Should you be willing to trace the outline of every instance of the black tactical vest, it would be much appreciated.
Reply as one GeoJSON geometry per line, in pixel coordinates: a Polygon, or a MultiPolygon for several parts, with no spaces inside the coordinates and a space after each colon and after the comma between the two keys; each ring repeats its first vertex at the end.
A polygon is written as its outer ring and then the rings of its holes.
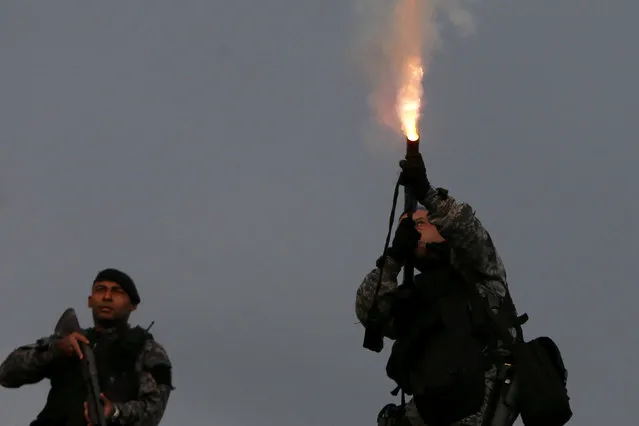
{"type": "Polygon", "coordinates": [[[387,364],[387,373],[406,394],[413,395],[417,407],[424,421],[430,425],[446,425],[479,411],[483,403],[485,394],[484,373],[493,361],[486,356],[485,350],[496,338],[483,307],[477,306],[470,295],[472,288],[455,268],[447,262],[438,262],[430,265],[420,274],[415,277],[415,283],[402,284],[391,297],[391,313],[397,337],[387,364]]]}
{"type": "MultiPolygon", "coordinates": [[[[135,364],[147,339],[153,339],[152,335],[138,326],[133,328],[126,328],[115,333],[102,335],[93,328],[85,330],[85,334],[91,343],[95,356],[100,388],[101,392],[112,402],[125,402],[136,399],[138,395],[138,374],[135,370],[135,364]]],[[[55,360],[51,365],[49,374],[51,385],[46,404],[44,408],[30,426],[86,426],[86,421],[84,417],[84,404],[87,394],[87,386],[83,379],[78,359],[74,357],[63,357],[55,360]]]]}
{"type": "Polygon", "coordinates": [[[421,273],[415,276],[414,283],[405,283],[399,286],[391,302],[391,315],[393,319],[394,327],[398,341],[416,337],[417,332],[420,336],[419,340],[423,343],[428,340],[428,336],[444,329],[460,331],[471,333],[475,322],[480,323],[482,318],[473,316],[475,312],[482,312],[478,309],[471,309],[471,299],[468,295],[468,285],[463,278],[452,265],[443,262],[430,265],[421,273]]]}

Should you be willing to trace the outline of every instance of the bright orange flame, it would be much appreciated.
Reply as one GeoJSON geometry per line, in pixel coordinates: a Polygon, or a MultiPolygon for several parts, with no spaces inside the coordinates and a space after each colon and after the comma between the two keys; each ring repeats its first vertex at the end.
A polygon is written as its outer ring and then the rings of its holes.
{"type": "Polygon", "coordinates": [[[402,130],[409,140],[414,141],[419,140],[419,134],[418,125],[421,109],[421,104],[423,93],[422,80],[424,73],[423,67],[419,56],[408,57],[405,63],[397,98],[397,113],[401,123],[402,130]]]}
{"type": "Polygon", "coordinates": [[[356,0],[366,4],[369,10],[362,12],[369,20],[361,31],[357,60],[363,68],[373,87],[368,100],[379,124],[413,141],[419,140],[419,122],[427,101],[422,85],[422,81],[427,72],[437,33],[434,22],[437,3],[442,0],[356,0]]]}
{"type": "Polygon", "coordinates": [[[398,0],[395,11],[394,24],[395,37],[394,44],[396,59],[396,90],[395,109],[402,131],[409,140],[414,141],[419,139],[418,125],[421,112],[423,91],[422,80],[424,73],[424,65],[422,61],[422,33],[424,29],[422,19],[422,8],[430,6],[431,0],[398,0]]]}

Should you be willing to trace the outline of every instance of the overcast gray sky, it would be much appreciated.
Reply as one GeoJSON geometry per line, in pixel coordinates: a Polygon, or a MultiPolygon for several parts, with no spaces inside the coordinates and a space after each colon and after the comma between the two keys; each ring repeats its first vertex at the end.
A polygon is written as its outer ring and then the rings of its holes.
{"type": "MultiPolygon", "coordinates": [[[[175,365],[175,387],[162,425],[191,424],[289,426],[373,426],[378,409],[394,399],[384,369],[389,348],[381,356],[362,349],[363,330],[355,323],[353,305],[356,288],[382,250],[402,141],[389,140],[389,151],[373,153],[361,136],[368,117],[367,87],[346,59],[346,46],[352,34],[351,3],[343,0],[302,1],[280,0],[105,2],[4,0],[0,6],[0,224],[0,276],[3,287],[0,355],[49,333],[65,307],[77,307],[84,324],[90,324],[86,300],[94,273],[105,267],[123,268],[137,281],[143,301],[133,320],[144,325],[155,319],[154,334],[166,347],[175,365]]],[[[432,180],[472,206],[490,231],[507,266],[511,289],[520,311],[530,313],[526,336],[551,335],[559,345],[567,362],[575,425],[633,424],[639,390],[634,362],[639,355],[637,332],[637,195],[639,64],[634,46],[638,2],[578,0],[523,2],[484,0],[472,3],[478,33],[462,40],[448,33],[445,48],[437,54],[425,86],[430,97],[423,144],[432,180]]],[[[0,390],[1,423],[8,426],[28,424],[44,404],[48,382],[16,390],[0,390]]]]}

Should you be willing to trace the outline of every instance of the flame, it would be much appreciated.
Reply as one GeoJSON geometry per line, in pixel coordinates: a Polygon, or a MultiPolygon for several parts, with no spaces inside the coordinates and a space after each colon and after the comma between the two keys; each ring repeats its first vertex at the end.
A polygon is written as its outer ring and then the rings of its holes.
{"type": "MultiPolygon", "coordinates": [[[[420,137],[419,122],[427,102],[422,83],[430,64],[432,54],[437,43],[438,35],[436,21],[438,5],[444,2],[458,0],[353,0],[357,7],[358,29],[355,40],[354,59],[371,85],[368,102],[378,126],[375,130],[389,130],[396,134],[403,134],[408,140],[417,141],[420,137]]],[[[368,134],[366,138],[375,139],[375,143],[389,140],[385,133],[378,141],[375,135],[368,134]]]]}
{"type": "Polygon", "coordinates": [[[372,131],[366,134],[367,142],[380,146],[388,140],[389,133],[404,134],[408,140],[416,141],[420,137],[419,122],[429,101],[422,86],[422,81],[428,73],[435,50],[441,46],[441,36],[437,20],[439,16],[446,15],[453,26],[460,30],[462,36],[473,34],[475,29],[474,20],[468,11],[462,7],[460,0],[350,0],[355,6],[355,32],[353,58],[358,67],[362,70],[371,87],[368,97],[368,104],[374,116],[375,123],[370,122],[372,131]]]}
{"type": "Polygon", "coordinates": [[[409,140],[414,141],[419,140],[419,120],[421,112],[423,92],[422,81],[424,74],[424,66],[422,62],[422,39],[423,23],[421,22],[422,10],[424,6],[428,6],[432,0],[397,0],[394,19],[394,48],[397,56],[396,71],[396,100],[395,108],[402,132],[409,140]]]}
{"type": "Polygon", "coordinates": [[[419,132],[418,127],[423,93],[422,80],[424,72],[420,57],[414,56],[407,59],[404,65],[400,86],[397,98],[397,112],[401,125],[402,131],[410,141],[417,141],[419,138],[419,132]]]}

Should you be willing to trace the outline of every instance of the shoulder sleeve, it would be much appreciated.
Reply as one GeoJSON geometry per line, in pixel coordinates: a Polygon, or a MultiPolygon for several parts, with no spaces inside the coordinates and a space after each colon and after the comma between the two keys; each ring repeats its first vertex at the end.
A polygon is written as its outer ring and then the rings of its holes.
{"type": "Polygon", "coordinates": [[[473,275],[481,278],[477,284],[480,294],[487,299],[492,309],[497,309],[508,292],[506,273],[505,268],[489,233],[475,214],[474,210],[469,204],[455,200],[446,190],[430,188],[424,200],[420,200],[429,212],[429,220],[447,241],[451,247],[456,265],[465,270],[472,270],[473,275]]]}
{"type": "Polygon", "coordinates": [[[0,385],[7,388],[18,388],[24,385],[37,383],[49,376],[49,368],[56,357],[60,355],[60,351],[55,344],[60,337],[53,335],[51,336],[42,338],[31,344],[18,347],[11,352],[0,366],[0,385]]]}
{"type": "MultiPolygon", "coordinates": [[[[386,256],[386,262],[382,271],[377,267],[368,273],[360,284],[356,292],[355,303],[355,310],[356,316],[362,325],[366,324],[369,312],[372,308],[376,308],[382,316],[387,317],[390,309],[389,298],[385,297],[393,293],[398,287],[397,278],[402,266],[398,264],[391,258],[386,256]],[[379,291],[377,291],[379,284],[379,291]]],[[[392,321],[386,323],[384,330],[384,335],[390,338],[394,338],[394,333],[392,321]]]]}
{"type": "Polygon", "coordinates": [[[173,389],[172,382],[172,365],[165,348],[153,339],[148,339],[145,344],[139,359],[139,390],[137,399],[123,404],[116,404],[120,411],[120,423],[128,425],[143,426],[155,426],[159,425],[168,404],[169,397],[173,389]]]}

